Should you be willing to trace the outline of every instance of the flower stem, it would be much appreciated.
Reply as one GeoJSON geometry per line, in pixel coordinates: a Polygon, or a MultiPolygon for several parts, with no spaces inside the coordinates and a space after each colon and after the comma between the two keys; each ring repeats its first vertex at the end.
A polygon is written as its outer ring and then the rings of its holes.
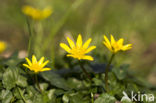
{"type": "Polygon", "coordinates": [[[35,78],[36,84],[41,93],[42,93],[42,91],[39,84],[37,74],[35,74],[35,78]]]}
{"type": "Polygon", "coordinates": [[[113,53],[106,67],[105,72],[105,88],[107,92],[109,91],[108,84],[108,74],[110,66],[115,55],[114,53],[113,53]]]}
{"type": "Polygon", "coordinates": [[[32,35],[30,23],[28,19],[26,18],[27,25],[29,33],[29,37],[28,46],[28,56],[32,55],[31,54],[31,49],[32,39],[32,35]]]}
{"type": "Polygon", "coordinates": [[[35,23],[35,29],[36,35],[35,40],[34,51],[37,56],[41,56],[43,52],[43,47],[40,45],[42,45],[43,35],[43,30],[42,23],[43,22],[39,21],[35,23]]]}
{"type": "Polygon", "coordinates": [[[88,78],[89,80],[93,80],[92,79],[89,74],[84,67],[80,60],[79,59],[79,63],[81,68],[85,74],[88,78]]]}

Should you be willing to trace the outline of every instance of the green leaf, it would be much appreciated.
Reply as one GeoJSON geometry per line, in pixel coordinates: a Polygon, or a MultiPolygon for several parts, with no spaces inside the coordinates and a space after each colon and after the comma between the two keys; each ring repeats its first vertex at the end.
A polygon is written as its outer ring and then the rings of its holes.
{"type": "Polygon", "coordinates": [[[34,94],[34,95],[31,100],[34,102],[32,103],[44,103],[42,96],[43,95],[38,94],[34,94]]]}
{"type": "Polygon", "coordinates": [[[41,89],[41,90],[45,91],[48,87],[48,83],[41,83],[39,84],[41,89]]]}
{"type": "Polygon", "coordinates": [[[24,103],[23,100],[17,100],[17,102],[15,103],[24,103]]]}
{"type": "MultiPolygon", "coordinates": [[[[2,79],[3,84],[6,89],[13,89],[11,88],[15,87],[16,83],[15,77],[16,78],[15,76],[19,75],[18,74],[16,70],[14,70],[14,71],[9,68],[7,69],[6,70],[3,75],[3,81],[2,79]]],[[[15,69],[15,68],[14,67],[14,69],[15,69]]]]}
{"type": "Polygon", "coordinates": [[[128,70],[129,65],[123,65],[119,68],[115,68],[112,70],[115,75],[116,75],[117,79],[122,80],[125,78],[126,78],[128,70]]]}
{"type": "Polygon", "coordinates": [[[25,99],[28,103],[56,103],[52,101],[54,100],[52,99],[55,99],[55,95],[54,94],[55,90],[44,91],[43,90],[41,94],[40,92],[36,90],[37,89],[32,86],[28,86],[24,95],[25,99]]]}
{"type": "Polygon", "coordinates": [[[122,94],[122,93],[125,89],[125,85],[121,82],[120,84],[120,81],[117,80],[116,76],[112,73],[110,71],[109,76],[109,90],[110,88],[109,94],[113,95],[117,95],[122,94]]]}
{"type": "Polygon", "coordinates": [[[16,82],[17,85],[22,87],[26,87],[27,85],[27,79],[23,76],[19,75],[16,79],[17,79],[16,82]]]}
{"type": "Polygon", "coordinates": [[[27,94],[24,95],[25,100],[29,103],[44,103],[44,98],[43,100],[44,96],[41,95],[36,89],[31,86],[29,86],[29,88],[28,86],[26,90],[27,94]]]}
{"type": "Polygon", "coordinates": [[[49,95],[48,97],[48,92],[47,91],[43,91],[42,95],[41,95],[44,102],[42,103],[46,103],[50,102],[49,95]]]}
{"type": "Polygon", "coordinates": [[[133,102],[126,100],[124,100],[120,102],[124,103],[133,103],[133,102]]]}
{"type": "Polygon", "coordinates": [[[69,103],[69,96],[66,94],[64,94],[62,98],[63,102],[64,103],[69,103]]]}
{"type": "Polygon", "coordinates": [[[2,100],[2,102],[0,103],[10,103],[12,99],[13,95],[12,94],[9,90],[2,90],[0,94],[0,100],[2,100]]]}
{"type": "Polygon", "coordinates": [[[36,89],[32,86],[27,86],[26,90],[27,94],[26,94],[28,99],[29,98],[30,98],[34,96],[34,94],[37,94],[38,93],[36,89]]]}
{"type": "Polygon", "coordinates": [[[41,75],[44,79],[50,82],[50,84],[57,87],[65,90],[69,90],[69,86],[68,85],[64,79],[64,78],[61,77],[57,74],[51,71],[47,71],[49,72],[42,72],[41,75]]]}
{"type": "Polygon", "coordinates": [[[104,88],[104,82],[101,80],[97,78],[93,78],[93,80],[95,84],[95,85],[99,86],[103,86],[104,88]]]}
{"type": "Polygon", "coordinates": [[[81,88],[84,86],[82,83],[83,82],[75,78],[68,78],[67,82],[71,89],[72,88],[74,89],[81,88]]]}
{"type": "Polygon", "coordinates": [[[56,98],[55,95],[55,89],[52,89],[48,91],[48,95],[49,101],[50,99],[52,103],[54,103],[52,102],[56,103],[54,102],[56,98]]]}
{"type": "Polygon", "coordinates": [[[67,92],[61,89],[56,89],[55,91],[55,95],[58,96],[60,96],[66,93],[67,92]]]}
{"type": "Polygon", "coordinates": [[[70,103],[89,103],[90,102],[90,98],[84,94],[79,92],[75,93],[69,94],[70,95],[69,99],[70,97],[70,103]]]}
{"type": "Polygon", "coordinates": [[[106,94],[101,94],[95,101],[94,103],[115,103],[116,100],[115,97],[114,97],[110,95],[105,93],[106,94]]]}
{"type": "Polygon", "coordinates": [[[11,88],[15,87],[15,85],[21,86],[22,87],[26,87],[27,85],[27,79],[23,76],[20,75],[19,72],[18,68],[14,67],[10,68],[7,68],[4,73],[3,76],[3,81],[2,79],[3,84],[6,89],[13,89],[11,88]]]}
{"type": "Polygon", "coordinates": [[[22,99],[22,98],[19,92],[18,88],[14,88],[13,91],[13,95],[18,99],[22,99]]]}

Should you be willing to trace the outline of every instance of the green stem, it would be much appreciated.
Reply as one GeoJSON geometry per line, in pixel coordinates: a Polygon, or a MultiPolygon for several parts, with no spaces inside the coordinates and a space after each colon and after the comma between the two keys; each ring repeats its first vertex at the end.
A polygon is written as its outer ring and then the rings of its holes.
{"type": "Polygon", "coordinates": [[[35,78],[36,84],[40,92],[42,93],[42,91],[39,84],[37,74],[35,74],[35,78]]]}
{"type": "Polygon", "coordinates": [[[28,49],[28,56],[32,55],[31,54],[31,49],[32,39],[32,35],[30,23],[28,19],[26,19],[27,23],[28,30],[29,32],[29,36],[28,49]]]}
{"type": "Polygon", "coordinates": [[[108,74],[110,66],[115,55],[114,53],[113,53],[106,67],[105,72],[105,88],[107,92],[109,91],[108,84],[108,74]]]}
{"type": "Polygon", "coordinates": [[[50,45],[52,45],[51,48],[51,58],[53,62],[52,63],[53,66],[55,66],[55,51],[54,40],[53,43],[50,45]]]}
{"type": "Polygon", "coordinates": [[[42,51],[43,47],[42,49],[41,47],[43,36],[43,30],[42,23],[43,22],[40,21],[36,22],[35,29],[36,32],[35,45],[34,44],[35,53],[37,56],[41,56],[43,49],[42,51]]]}
{"type": "Polygon", "coordinates": [[[22,92],[21,91],[19,87],[17,87],[20,94],[20,95],[25,103],[27,103],[25,97],[24,97],[22,92]]]}
{"type": "Polygon", "coordinates": [[[89,80],[93,80],[92,79],[89,74],[84,67],[80,60],[79,59],[79,63],[81,68],[85,74],[88,78],[89,80]]]}

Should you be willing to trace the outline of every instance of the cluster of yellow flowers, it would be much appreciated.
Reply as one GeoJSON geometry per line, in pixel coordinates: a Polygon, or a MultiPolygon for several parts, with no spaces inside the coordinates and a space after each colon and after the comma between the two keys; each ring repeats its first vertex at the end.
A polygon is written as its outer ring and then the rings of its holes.
{"type": "Polygon", "coordinates": [[[30,17],[35,20],[40,20],[45,19],[51,15],[53,11],[52,10],[50,7],[47,7],[42,10],[34,8],[28,5],[24,6],[23,6],[22,10],[24,14],[30,17]]]}
{"type": "MultiPolygon", "coordinates": [[[[92,56],[86,55],[87,54],[96,48],[96,46],[91,46],[89,47],[90,42],[91,44],[92,39],[90,38],[83,44],[82,38],[81,34],[79,34],[77,39],[76,44],[68,37],[66,38],[69,44],[69,46],[64,43],[60,43],[60,47],[61,47],[66,51],[68,52],[67,56],[70,57],[76,58],[76,59],[80,60],[82,59],[92,61],[94,60],[92,56]]],[[[123,45],[124,39],[122,38],[117,41],[116,41],[112,35],[111,36],[111,40],[109,40],[104,34],[104,39],[103,44],[114,54],[115,54],[120,51],[124,51],[128,50],[132,48],[132,44],[129,44],[123,45]]],[[[44,57],[42,57],[39,61],[38,63],[37,60],[35,56],[33,54],[32,59],[32,64],[28,58],[26,58],[27,63],[28,61],[28,66],[27,64],[23,64],[23,65],[36,73],[44,71],[51,70],[50,68],[44,68],[44,66],[50,61],[47,61],[43,63],[44,57]]]]}
{"type": "MultiPolygon", "coordinates": [[[[92,39],[90,37],[84,44],[83,46],[82,43],[82,39],[81,34],[79,34],[77,39],[76,46],[74,43],[71,39],[70,40],[68,36],[67,39],[68,42],[70,47],[69,47],[65,44],[64,43],[60,43],[60,46],[70,54],[67,54],[67,56],[71,56],[71,57],[79,59],[79,60],[84,59],[92,61],[94,60],[93,57],[86,55],[85,54],[89,53],[91,51],[96,48],[96,46],[92,46],[88,48],[89,45],[92,39]]],[[[114,38],[111,34],[111,41],[109,41],[107,37],[104,34],[104,39],[103,44],[113,53],[117,53],[119,51],[124,51],[128,50],[132,48],[132,44],[123,45],[123,43],[124,39],[122,38],[117,41],[116,42],[114,38]]]]}
{"type": "Polygon", "coordinates": [[[2,53],[6,48],[6,43],[2,41],[0,41],[0,53],[2,53]]]}

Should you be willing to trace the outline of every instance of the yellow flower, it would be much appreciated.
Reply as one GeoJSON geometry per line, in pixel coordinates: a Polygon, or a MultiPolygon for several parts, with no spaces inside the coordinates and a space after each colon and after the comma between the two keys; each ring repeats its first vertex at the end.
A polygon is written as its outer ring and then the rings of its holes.
{"type": "Polygon", "coordinates": [[[111,40],[109,41],[107,37],[104,35],[104,40],[106,41],[103,41],[103,43],[111,52],[116,53],[119,51],[124,51],[128,50],[132,48],[132,44],[129,44],[123,45],[124,39],[122,38],[120,38],[117,42],[111,34],[111,40]]]}
{"type": "Polygon", "coordinates": [[[6,43],[2,41],[0,41],[0,53],[2,53],[6,48],[6,43]]]}
{"type": "Polygon", "coordinates": [[[35,56],[33,54],[32,58],[32,62],[27,58],[25,58],[28,64],[23,64],[23,66],[24,66],[30,69],[30,70],[35,72],[36,73],[46,71],[51,70],[51,68],[44,68],[47,64],[49,61],[48,60],[44,62],[42,61],[44,61],[44,57],[42,57],[38,62],[35,56]]]}
{"type": "Polygon", "coordinates": [[[60,45],[63,49],[69,53],[70,54],[67,54],[68,57],[72,57],[78,59],[79,60],[84,59],[92,61],[94,60],[92,56],[86,55],[88,53],[97,47],[95,46],[88,47],[90,43],[92,40],[90,37],[84,44],[83,46],[82,43],[82,38],[81,34],[79,34],[77,40],[76,44],[68,37],[67,36],[67,40],[69,44],[69,46],[64,43],[60,43],[60,45]]]}
{"type": "Polygon", "coordinates": [[[40,20],[44,19],[48,17],[52,14],[52,9],[49,7],[47,7],[42,10],[34,8],[30,6],[26,5],[27,6],[23,6],[22,10],[25,15],[29,16],[33,19],[36,20],[40,20]]]}

